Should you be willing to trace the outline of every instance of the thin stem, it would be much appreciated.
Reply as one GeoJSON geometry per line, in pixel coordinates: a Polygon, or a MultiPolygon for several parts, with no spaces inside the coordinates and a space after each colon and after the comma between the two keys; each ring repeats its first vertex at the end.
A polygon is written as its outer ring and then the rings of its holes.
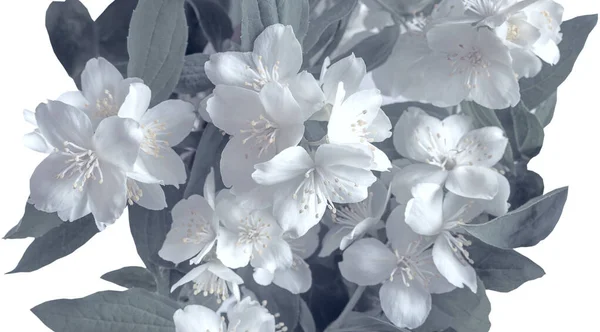
{"type": "Polygon", "coordinates": [[[342,312],[339,316],[326,330],[332,330],[341,326],[343,322],[346,317],[354,308],[366,289],[366,286],[359,286],[355,291],[347,304],[344,308],[342,312]]]}

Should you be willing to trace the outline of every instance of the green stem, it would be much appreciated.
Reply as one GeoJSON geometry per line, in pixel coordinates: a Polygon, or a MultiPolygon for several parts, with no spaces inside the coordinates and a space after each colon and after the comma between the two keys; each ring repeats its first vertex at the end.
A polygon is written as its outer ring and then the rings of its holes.
{"type": "Polygon", "coordinates": [[[346,317],[354,308],[360,299],[366,289],[366,286],[358,286],[347,304],[340,315],[326,330],[332,330],[341,326],[343,322],[346,317]]]}

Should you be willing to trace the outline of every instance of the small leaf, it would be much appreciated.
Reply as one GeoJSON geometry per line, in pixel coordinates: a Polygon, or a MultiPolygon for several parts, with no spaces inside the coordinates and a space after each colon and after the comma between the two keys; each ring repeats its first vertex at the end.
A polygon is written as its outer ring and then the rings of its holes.
{"type": "Polygon", "coordinates": [[[221,52],[223,41],[231,38],[234,33],[231,20],[221,5],[209,0],[188,0],[188,4],[192,7],[204,34],[211,43],[217,52],[221,52]]]}
{"type": "Polygon", "coordinates": [[[550,123],[553,117],[557,102],[557,94],[555,91],[551,96],[532,111],[538,119],[544,128],[550,123]]]}
{"type": "Polygon", "coordinates": [[[184,198],[187,198],[194,194],[202,195],[205,180],[210,171],[213,166],[217,174],[221,174],[217,171],[220,170],[220,155],[228,140],[221,132],[218,128],[211,124],[208,124],[205,128],[197,148],[187,186],[184,194],[184,198]]]}
{"type": "Polygon", "coordinates": [[[561,25],[562,41],[558,46],[560,50],[561,60],[554,66],[544,63],[541,71],[536,77],[520,80],[520,86],[522,101],[528,109],[533,109],[549,98],[565,80],[571,72],[580,53],[583,49],[589,34],[593,30],[597,23],[598,19],[598,15],[589,15],[577,17],[565,22],[561,25]]]}
{"type": "Polygon", "coordinates": [[[186,55],[184,65],[177,85],[175,91],[179,93],[194,95],[202,91],[208,90],[214,86],[207,76],[204,69],[204,63],[209,60],[209,55],[200,53],[195,53],[197,54],[186,55]]]}
{"type": "Polygon", "coordinates": [[[542,177],[538,174],[529,170],[519,170],[516,176],[512,175],[507,176],[508,179],[511,186],[509,200],[511,211],[518,208],[532,199],[543,195],[544,191],[544,182],[542,177]]]}
{"type": "Polygon", "coordinates": [[[128,66],[128,76],[141,78],[152,91],[152,98],[151,105],[155,105],[169,98],[178,82],[181,71],[183,67],[188,35],[188,31],[184,7],[184,0],[145,0],[139,2],[133,14],[131,21],[127,46],[130,59],[128,66]]]}
{"type": "Polygon", "coordinates": [[[29,245],[19,263],[11,273],[25,272],[29,272],[37,270],[57,260],[70,254],[83,245],[95,235],[99,232],[95,222],[91,214],[87,216],[72,222],[65,222],[57,227],[52,229],[42,236],[37,238],[29,245]]]}
{"type": "Polygon", "coordinates": [[[407,330],[399,328],[387,320],[384,316],[380,317],[372,316],[362,312],[357,312],[353,311],[347,315],[340,327],[325,330],[328,332],[347,332],[366,331],[389,332],[403,332],[407,330]]]}
{"type": "Polygon", "coordinates": [[[356,57],[359,57],[363,59],[366,65],[367,71],[372,71],[384,63],[390,55],[399,36],[400,31],[397,26],[387,26],[383,30],[377,34],[366,38],[360,42],[349,51],[337,57],[337,58],[331,62],[334,63],[354,53],[356,57]]]}
{"type": "Polygon", "coordinates": [[[482,224],[464,225],[465,229],[472,235],[486,243],[504,249],[509,249],[523,247],[530,247],[535,245],[546,238],[552,231],[556,225],[561,215],[568,193],[568,188],[564,187],[555,190],[543,196],[533,199],[517,209],[505,215],[482,224]]]}
{"type": "Polygon", "coordinates": [[[156,281],[152,273],[146,269],[141,267],[130,267],[125,267],[105,274],[100,278],[126,288],[140,288],[153,292],[157,289],[156,281]]]}
{"type": "Polygon", "coordinates": [[[338,22],[352,13],[358,2],[358,0],[337,1],[332,7],[326,10],[316,18],[310,21],[307,34],[303,42],[303,49],[305,53],[315,46],[320,38],[328,27],[338,22]]]}
{"type": "Polygon", "coordinates": [[[432,294],[432,309],[425,323],[420,327],[414,330],[418,332],[445,331],[449,328],[462,332],[488,332],[491,326],[489,319],[489,315],[491,311],[491,305],[486,295],[484,284],[478,279],[478,289],[476,295],[468,288],[458,288],[451,292],[443,294],[432,294]]]}
{"type": "Polygon", "coordinates": [[[541,278],[545,273],[543,269],[531,260],[512,249],[508,250],[497,248],[486,244],[476,239],[471,239],[472,245],[467,248],[470,254],[470,258],[474,261],[473,265],[479,277],[485,285],[486,289],[501,292],[509,292],[516,289],[526,282],[541,278]]]}
{"type": "Polygon", "coordinates": [[[512,118],[512,125],[514,133],[514,140],[510,143],[514,143],[513,153],[516,149],[519,153],[521,158],[527,161],[538,155],[542,147],[544,139],[544,131],[542,126],[537,117],[526,108],[522,102],[515,107],[510,109],[510,113],[512,118]]]}
{"type": "Polygon", "coordinates": [[[5,235],[4,239],[20,239],[30,237],[39,237],[45,234],[49,231],[63,224],[63,222],[56,213],[48,213],[38,210],[31,204],[27,203],[25,209],[24,215],[18,224],[15,226],[5,235]]]}
{"type": "Polygon", "coordinates": [[[175,326],[172,318],[179,306],[174,302],[157,294],[140,289],[131,289],[123,292],[107,291],[96,293],[80,299],[63,299],[46,302],[31,309],[34,314],[49,328],[54,331],[67,332],[136,332],[140,331],[149,332],[175,332],[175,326]]]}

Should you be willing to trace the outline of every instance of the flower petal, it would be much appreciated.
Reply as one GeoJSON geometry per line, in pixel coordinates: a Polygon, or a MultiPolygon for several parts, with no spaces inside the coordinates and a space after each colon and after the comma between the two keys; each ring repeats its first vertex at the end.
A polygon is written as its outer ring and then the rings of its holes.
{"type": "Polygon", "coordinates": [[[257,182],[262,185],[271,185],[284,182],[300,176],[302,175],[315,166],[313,160],[305,149],[301,147],[291,147],[282,151],[270,160],[266,162],[255,165],[255,170],[251,177],[257,182]]]}
{"type": "Polygon", "coordinates": [[[458,195],[469,198],[490,199],[494,198],[498,192],[499,189],[498,180],[496,176],[496,171],[484,167],[476,166],[459,166],[449,172],[448,178],[446,182],[446,188],[450,191],[458,195]]]}
{"type": "Polygon", "coordinates": [[[306,201],[302,201],[300,197],[295,198],[294,194],[300,186],[300,182],[305,179],[302,178],[297,181],[291,181],[282,186],[275,192],[273,203],[273,213],[283,230],[290,233],[295,237],[299,237],[305,234],[314,226],[319,223],[326,209],[326,202],[323,200],[316,200],[316,195],[324,196],[319,190],[313,194],[306,201]]]}
{"type": "Polygon", "coordinates": [[[325,257],[329,256],[336,250],[340,247],[341,242],[343,238],[350,234],[351,230],[347,228],[337,225],[333,225],[328,231],[325,235],[322,241],[322,245],[321,250],[318,255],[320,257],[325,257]]]}
{"type": "Polygon", "coordinates": [[[285,26],[281,24],[274,24],[267,27],[254,41],[253,58],[255,64],[258,69],[263,68],[268,72],[276,72],[279,80],[285,80],[294,77],[300,70],[302,63],[302,50],[300,44],[296,38],[291,26],[285,26]]]}
{"type": "Polygon", "coordinates": [[[254,67],[254,65],[251,52],[223,52],[213,54],[210,56],[210,60],[205,63],[204,67],[206,75],[214,85],[237,86],[241,88],[248,88],[247,83],[254,83],[255,73],[247,67],[254,67]]]}
{"type": "MultiPolygon", "coordinates": [[[[303,71],[287,82],[289,88],[293,96],[300,106],[302,114],[304,120],[307,120],[313,116],[317,111],[321,109],[325,102],[323,92],[318,82],[313,75],[305,71],[303,71]]],[[[326,121],[328,119],[317,119],[326,121]]],[[[313,120],[317,120],[314,117],[313,120]]]]}
{"type": "Polygon", "coordinates": [[[102,171],[102,182],[97,180],[91,179],[86,182],[85,186],[90,186],[83,189],[88,191],[90,209],[97,224],[101,224],[108,225],[113,223],[122,215],[127,204],[127,189],[126,184],[127,178],[125,172],[118,167],[110,163],[101,163],[99,167],[102,171]]]}
{"type": "Polygon", "coordinates": [[[87,113],[89,110],[89,103],[83,94],[79,91],[72,91],[61,94],[56,100],[75,107],[87,113]]]}
{"type": "Polygon", "coordinates": [[[392,211],[387,220],[386,225],[386,234],[393,248],[401,254],[407,254],[410,247],[420,243],[426,245],[423,236],[413,231],[405,222],[405,207],[399,206],[392,211]]]}
{"type": "Polygon", "coordinates": [[[352,54],[338,61],[327,68],[325,73],[321,82],[325,96],[325,99],[330,103],[334,102],[339,81],[343,83],[345,89],[349,95],[354,94],[358,89],[366,73],[366,66],[364,60],[361,58],[356,58],[354,54],[352,54]]]}
{"type": "Polygon", "coordinates": [[[142,193],[141,197],[135,202],[139,205],[147,209],[152,210],[161,210],[167,207],[166,198],[162,187],[158,184],[150,184],[139,182],[137,182],[137,186],[138,186],[142,193]]]}
{"type": "Polygon", "coordinates": [[[294,265],[286,269],[276,270],[274,275],[273,282],[276,285],[287,290],[293,294],[298,294],[306,292],[309,290],[312,284],[312,274],[309,265],[303,260],[296,256],[294,260],[294,265]]]}
{"type": "Polygon", "coordinates": [[[289,88],[276,82],[272,82],[265,85],[259,93],[260,99],[264,107],[266,113],[271,119],[275,121],[278,126],[285,126],[301,124],[306,120],[302,112],[300,107],[294,98],[289,88]]]}
{"type": "Polygon", "coordinates": [[[265,248],[260,251],[252,257],[251,262],[252,266],[256,268],[263,268],[273,272],[277,269],[284,269],[290,267],[293,261],[293,257],[291,249],[287,242],[280,238],[274,238],[267,244],[265,248]]]}
{"type": "Polygon", "coordinates": [[[196,118],[194,107],[191,103],[179,100],[168,100],[160,103],[149,110],[145,113],[140,122],[141,125],[146,126],[153,124],[159,124],[162,129],[155,131],[157,140],[162,140],[167,141],[169,146],[173,147],[180,143],[184,138],[188,136],[192,129],[196,118]]]}
{"type": "Polygon", "coordinates": [[[100,122],[92,139],[95,151],[99,159],[112,164],[126,171],[132,170],[133,165],[136,161],[142,137],[142,133],[137,122],[130,119],[125,119],[114,116],[105,119],[100,122]]]}
{"type": "Polygon", "coordinates": [[[209,271],[210,271],[218,277],[228,282],[234,283],[239,285],[244,283],[243,279],[237,274],[233,271],[220,262],[218,261],[211,261],[207,263],[209,271]]]}
{"type": "Polygon", "coordinates": [[[238,243],[238,235],[235,233],[225,228],[220,228],[217,243],[217,247],[216,251],[217,257],[224,265],[232,269],[244,267],[249,263],[252,253],[252,249],[251,245],[238,243]]]}
{"type": "Polygon", "coordinates": [[[142,83],[132,83],[129,88],[129,92],[119,110],[118,116],[122,118],[129,118],[139,122],[148,109],[150,103],[151,97],[151,92],[148,86],[142,83]]]}
{"type": "Polygon", "coordinates": [[[207,110],[215,126],[234,136],[240,134],[240,130],[249,129],[252,121],[258,121],[260,116],[264,113],[264,108],[256,91],[246,89],[234,86],[217,85],[213,92],[213,96],[207,101],[207,110]],[[243,109],[240,109],[240,105],[244,105],[243,109]]]}
{"type": "Polygon", "coordinates": [[[513,69],[517,75],[521,78],[521,77],[530,78],[535,76],[541,71],[542,67],[542,62],[532,51],[519,48],[515,48],[510,51],[513,62],[513,69]]]}
{"type": "Polygon", "coordinates": [[[503,130],[497,127],[486,127],[474,130],[465,135],[460,141],[457,146],[458,153],[456,157],[456,161],[458,165],[473,165],[487,167],[491,167],[498,163],[502,158],[505,152],[508,140],[504,135],[503,130]]]}
{"type": "Polygon", "coordinates": [[[220,166],[223,183],[238,195],[249,192],[258,185],[252,175],[255,171],[255,165],[267,162],[276,155],[273,148],[268,149],[259,155],[260,147],[254,145],[252,141],[249,141],[244,144],[244,139],[239,136],[233,136],[226,145],[221,155],[220,166]]]}
{"type": "Polygon", "coordinates": [[[266,269],[261,268],[257,268],[254,270],[253,277],[254,281],[258,284],[263,286],[267,286],[271,284],[273,282],[274,276],[274,272],[272,272],[266,269]]]}
{"type": "Polygon", "coordinates": [[[379,224],[380,220],[379,218],[366,218],[357,224],[351,231],[351,232],[342,238],[339,246],[341,250],[345,250],[352,242],[360,238],[370,230],[374,228],[375,226],[379,224]]]}
{"type": "Polygon", "coordinates": [[[437,268],[444,277],[452,284],[460,288],[467,286],[475,293],[477,292],[477,277],[475,271],[472,266],[465,262],[459,261],[454,250],[450,246],[447,237],[453,235],[443,234],[436,239],[432,253],[434,262],[437,268]]]}
{"type": "Polygon", "coordinates": [[[24,145],[28,148],[35,151],[48,154],[52,152],[54,149],[42,135],[39,131],[40,130],[36,130],[32,132],[24,135],[22,140],[24,145]]]}
{"type": "Polygon", "coordinates": [[[385,245],[378,240],[373,238],[365,238],[354,243],[343,252],[343,260],[339,264],[340,271],[345,279],[357,284],[365,286],[376,285],[389,278],[396,266],[397,257],[385,245]]]}
{"type": "Polygon", "coordinates": [[[401,156],[421,162],[427,162],[433,157],[435,160],[439,155],[444,155],[447,149],[442,134],[445,133],[445,129],[440,120],[428,115],[421,109],[415,107],[411,107],[401,115],[394,129],[393,140],[394,146],[401,156]]]}
{"type": "Polygon", "coordinates": [[[207,263],[198,266],[192,269],[179,280],[171,287],[171,292],[175,291],[178,287],[182,286],[194,280],[207,271],[209,264],[207,263]]]}
{"type": "Polygon", "coordinates": [[[59,149],[63,149],[65,142],[70,142],[84,148],[91,148],[91,140],[93,133],[92,125],[87,115],[82,111],[70,105],[57,101],[48,101],[48,104],[40,104],[36,109],[35,115],[37,124],[42,135],[51,145],[59,149]]]}
{"type": "Polygon", "coordinates": [[[218,315],[213,311],[206,307],[198,305],[189,305],[182,309],[178,309],[175,313],[173,318],[175,324],[176,332],[187,332],[210,331],[222,331],[222,321],[219,315],[218,315]]]}
{"type": "Polygon", "coordinates": [[[408,287],[400,281],[388,282],[383,284],[379,292],[381,306],[387,318],[395,325],[401,328],[408,328],[413,329],[422,325],[427,318],[431,309],[432,302],[431,296],[427,290],[418,282],[414,282],[408,287]]]}
{"type": "Polygon", "coordinates": [[[165,185],[173,185],[178,188],[179,184],[183,184],[186,182],[187,176],[184,163],[179,155],[171,148],[166,147],[160,150],[159,156],[155,156],[142,151],[139,152],[138,158],[136,161],[136,167],[138,167],[140,172],[149,174],[154,178],[158,179],[165,185]]]}
{"type": "Polygon", "coordinates": [[[413,187],[412,191],[414,198],[407,203],[405,214],[405,222],[415,232],[422,235],[429,236],[437,235],[442,231],[443,221],[442,209],[443,197],[443,191],[442,187],[436,184],[423,183],[413,187]]]}
{"type": "Polygon", "coordinates": [[[419,183],[424,183],[437,184],[442,186],[446,180],[448,172],[437,166],[426,164],[412,164],[404,167],[397,172],[394,176],[391,185],[391,193],[395,196],[398,203],[405,204],[412,198],[412,188],[419,183]]]}
{"type": "Polygon", "coordinates": [[[102,57],[98,58],[93,58],[88,61],[81,75],[82,92],[88,101],[95,104],[97,100],[104,98],[106,89],[112,94],[114,94],[123,78],[121,74],[112,64],[102,57]]]}

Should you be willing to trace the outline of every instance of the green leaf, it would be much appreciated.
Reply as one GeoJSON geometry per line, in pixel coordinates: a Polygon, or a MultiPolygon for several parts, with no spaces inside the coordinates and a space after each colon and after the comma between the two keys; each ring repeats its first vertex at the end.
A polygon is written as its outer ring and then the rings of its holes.
{"type": "Polygon", "coordinates": [[[128,76],[141,78],[152,91],[152,98],[151,105],[155,105],[169,98],[179,80],[180,74],[184,64],[184,58],[187,44],[188,32],[184,8],[184,0],[145,0],[139,2],[133,14],[131,21],[127,46],[130,59],[128,66],[128,76]]]}
{"type": "Polygon", "coordinates": [[[119,69],[120,72],[125,75],[127,74],[127,66],[129,59],[127,48],[127,37],[129,33],[129,27],[133,12],[138,3],[138,0],[116,0],[111,2],[102,14],[97,18],[96,23],[99,47],[99,55],[105,58],[119,69]]]}
{"type": "Polygon", "coordinates": [[[231,38],[234,33],[231,20],[222,6],[210,0],[188,0],[188,3],[192,8],[198,20],[200,27],[207,38],[211,43],[217,52],[222,51],[222,44],[224,40],[231,38]]]}
{"type": "Polygon", "coordinates": [[[101,276],[102,279],[126,288],[138,288],[147,290],[151,292],[156,291],[157,286],[156,281],[152,273],[148,270],[144,268],[130,266],[132,267],[126,267],[113,271],[107,273],[101,276]]]}
{"type": "Polygon", "coordinates": [[[472,245],[467,248],[470,254],[470,258],[475,262],[471,265],[475,268],[477,274],[485,285],[486,289],[501,292],[509,292],[516,289],[526,282],[541,278],[545,273],[543,269],[535,263],[526,257],[511,249],[507,250],[493,247],[471,237],[472,245]]]}
{"type": "Polygon", "coordinates": [[[158,267],[174,267],[173,263],[164,260],[158,256],[158,251],[161,249],[167,234],[171,227],[172,219],[170,209],[165,209],[158,211],[154,211],[146,209],[136,204],[129,206],[129,220],[131,233],[135,243],[138,254],[144,263],[151,271],[156,272],[158,267]]]}
{"type": "Polygon", "coordinates": [[[366,314],[367,313],[353,311],[347,315],[340,327],[326,330],[328,332],[347,332],[366,331],[389,332],[402,332],[407,330],[399,328],[389,321],[384,317],[377,317],[366,314]]]}
{"type": "Polygon", "coordinates": [[[528,109],[536,108],[540,104],[551,96],[570,74],[579,55],[583,49],[589,34],[593,30],[597,23],[598,19],[598,15],[587,15],[578,17],[564,22],[561,26],[561,31],[563,35],[562,41],[558,46],[560,50],[561,58],[559,62],[554,66],[544,63],[541,71],[536,77],[520,80],[520,87],[522,100],[528,109]]]}
{"type": "Polygon", "coordinates": [[[560,217],[568,195],[568,188],[564,187],[555,190],[543,196],[535,198],[525,204],[517,209],[512,211],[505,215],[482,224],[465,225],[464,228],[472,235],[486,243],[499,248],[508,249],[523,247],[531,247],[543,240],[552,232],[560,217]]]}
{"type": "Polygon", "coordinates": [[[488,332],[491,326],[489,319],[489,315],[491,311],[491,305],[485,293],[485,288],[481,280],[478,280],[478,289],[476,295],[468,288],[458,288],[451,292],[443,294],[432,294],[432,309],[425,323],[420,327],[414,330],[419,332],[444,331],[449,328],[462,332],[488,332]]]}
{"type": "Polygon", "coordinates": [[[99,232],[95,222],[91,214],[87,216],[72,222],[65,222],[57,227],[52,229],[45,234],[35,239],[26,250],[23,256],[16,267],[9,273],[28,272],[37,270],[57,260],[70,254],[83,245],[95,235],[99,232]]]}
{"type": "Polygon", "coordinates": [[[377,34],[366,38],[360,42],[349,51],[337,57],[337,58],[331,62],[334,63],[348,56],[353,53],[364,60],[366,65],[367,71],[372,71],[384,63],[390,55],[399,36],[400,31],[397,26],[387,26],[383,30],[377,34]]]}
{"type": "Polygon", "coordinates": [[[241,36],[242,46],[242,50],[252,50],[254,41],[259,34],[266,28],[271,25],[279,23],[292,26],[296,38],[302,43],[302,41],[307,32],[309,19],[309,7],[308,0],[296,0],[292,1],[286,0],[242,0],[241,6],[242,14],[241,36]]]}
{"type": "Polygon", "coordinates": [[[61,225],[63,222],[56,213],[48,213],[38,210],[31,204],[27,203],[25,209],[24,215],[18,224],[13,227],[4,237],[4,239],[21,239],[31,237],[39,237],[45,234],[49,231],[61,225]]]}
{"type": "Polygon", "coordinates": [[[303,47],[304,53],[306,53],[315,46],[327,28],[333,24],[338,22],[349,15],[353,11],[359,0],[346,0],[337,2],[330,8],[329,8],[316,18],[310,21],[307,34],[303,42],[303,47]]]}
{"type": "Polygon", "coordinates": [[[175,327],[172,316],[179,307],[176,303],[155,293],[151,293],[141,289],[131,289],[123,292],[107,291],[96,293],[80,299],[65,299],[49,301],[34,307],[32,311],[49,329],[58,332],[135,332],[141,331],[148,332],[175,332],[175,327]]]}
{"type": "Polygon", "coordinates": [[[200,53],[185,56],[184,66],[177,85],[175,91],[179,93],[194,95],[202,91],[208,90],[214,86],[208,78],[205,72],[204,67],[205,62],[209,60],[209,55],[200,53]]]}
{"type": "Polygon", "coordinates": [[[221,153],[228,141],[228,138],[216,127],[212,124],[208,124],[204,130],[197,148],[192,167],[185,190],[184,198],[187,198],[194,194],[202,195],[205,180],[210,171],[211,167],[215,169],[215,175],[220,176],[220,169],[219,165],[221,153]]]}
{"type": "Polygon", "coordinates": [[[302,332],[316,332],[317,330],[315,322],[309,307],[303,299],[300,299],[300,312],[298,325],[302,330],[302,332]]]}
{"type": "Polygon", "coordinates": [[[519,153],[521,158],[527,161],[538,155],[542,147],[544,139],[544,131],[542,126],[537,117],[528,110],[523,103],[519,103],[516,107],[510,109],[510,113],[512,118],[512,125],[514,133],[514,140],[513,153],[516,149],[519,153]]]}
{"type": "Polygon", "coordinates": [[[553,117],[557,102],[557,94],[555,91],[551,96],[532,111],[538,119],[544,128],[550,123],[553,117]]]}

